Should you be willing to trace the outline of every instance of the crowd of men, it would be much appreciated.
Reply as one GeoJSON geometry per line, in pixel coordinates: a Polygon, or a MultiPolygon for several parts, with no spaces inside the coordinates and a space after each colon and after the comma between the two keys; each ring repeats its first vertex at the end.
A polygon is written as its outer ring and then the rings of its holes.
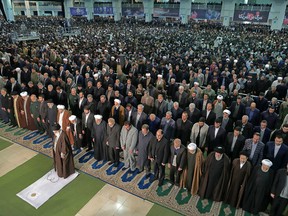
{"type": "MultiPolygon", "coordinates": [[[[69,149],[78,150],[94,151],[94,159],[108,161],[109,165],[120,166],[120,152],[123,152],[124,164],[123,170],[139,173],[145,170],[147,178],[153,174],[151,182],[158,180],[158,185],[162,186],[165,178],[166,164],[169,170],[169,178],[171,183],[187,189],[191,194],[216,201],[223,201],[234,207],[243,209],[254,214],[265,211],[271,202],[270,215],[283,215],[288,202],[288,115],[287,83],[288,79],[287,34],[281,31],[276,33],[267,31],[267,27],[238,25],[230,28],[224,28],[216,24],[194,23],[190,26],[169,27],[160,22],[148,24],[131,21],[115,23],[105,19],[98,19],[94,22],[86,22],[82,19],[73,22],[81,27],[82,35],[63,39],[53,29],[60,28],[52,22],[61,18],[35,18],[28,20],[22,18],[11,24],[3,23],[3,36],[24,23],[36,27],[43,35],[40,41],[10,44],[9,37],[1,46],[0,58],[1,119],[11,126],[36,130],[51,137],[58,149],[54,148],[53,153],[59,152],[58,163],[67,158],[69,149]],[[59,141],[69,143],[63,150],[57,145],[59,141]]],[[[57,174],[62,177],[68,177],[74,160],[70,151],[69,164],[57,174]]]]}

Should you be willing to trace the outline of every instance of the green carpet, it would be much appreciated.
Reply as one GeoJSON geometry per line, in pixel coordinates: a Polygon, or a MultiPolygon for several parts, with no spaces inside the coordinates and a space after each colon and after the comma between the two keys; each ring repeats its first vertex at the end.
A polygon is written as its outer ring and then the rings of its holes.
{"type": "Polygon", "coordinates": [[[12,145],[12,143],[7,141],[0,138],[0,151],[6,148],[11,145],[12,145]]]}
{"type": "Polygon", "coordinates": [[[16,194],[40,178],[50,170],[52,169],[52,159],[40,154],[33,158],[0,178],[0,192],[1,196],[0,205],[0,216],[19,216],[17,215],[25,216],[41,215],[42,216],[49,215],[58,216],[71,216],[75,214],[106,184],[99,180],[82,173],[78,177],[50,199],[37,210],[29,204],[16,196],[16,194]]]}
{"type": "MultiPolygon", "coordinates": [[[[170,216],[180,216],[182,215],[169,209],[161,206],[157,204],[154,204],[153,206],[148,213],[147,216],[157,216],[161,215],[170,216]]],[[[178,210],[176,209],[175,209],[176,211],[178,210]]]]}

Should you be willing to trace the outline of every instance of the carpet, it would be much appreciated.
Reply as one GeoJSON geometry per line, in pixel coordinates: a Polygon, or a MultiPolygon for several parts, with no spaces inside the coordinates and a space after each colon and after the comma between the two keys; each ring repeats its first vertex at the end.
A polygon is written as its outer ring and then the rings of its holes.
{"type": "Polygon", "coordinates": [[[63,188],[68,184],[74,180],[79,174],[80,173],[76,172],[65,179],[63,178],[59,178],[57,174],[54,169],[52,169],[38,180],[17,194],[17,196],[24,200],[37,209],[42,205],[49,199],[63,188]]]}
{"type": "MultiPolygon", "coordinates": [[[[118,167],[113,167],[113,165],[108,165],[108,163],[104,161],[96,161],[93,157],[93,151],[87,152],[78,150],[74,155],[75,167],[80,170],[103,181],[142,198],[153,202],[185,215],[209,215],[242,216],[250,215],[240,209],[233,208],[221,202],[215,202],[206,199],[202,200],[197,196],[191,196],[186,190],[173,186],[167,181],[164,182],[163,186],[158,187],[157,182],[150,183],[149,179],[153,178],[153,174],[146,178],[145,173],[136,174],[137,172],[122,171],[121,168],[125,165],[120,162],[118,167]]],[[[52,157],[52,152],[51,148],[53,144],[50,138],[45,135],[41,135],[36,131],[29,131],[24,129],[7,127],[6,125],[0,124],[0,134],[6,138],[14,142],[27,147],[31,149],[49,156],[52,157]]]]}

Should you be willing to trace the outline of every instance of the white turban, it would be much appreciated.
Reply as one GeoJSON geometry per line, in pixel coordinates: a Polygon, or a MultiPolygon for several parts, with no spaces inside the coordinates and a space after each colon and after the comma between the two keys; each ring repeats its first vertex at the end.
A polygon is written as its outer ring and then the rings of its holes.
{"type": "Polygon", "coordinates": [[[158,78],[162,78],[163,76],[160,74],[157,75],[158,78]]]}
{"type": "Polygon", "coordinates": [[[76,116],[74,115],[72,115],[69,117],[69,121],[72,121],[76,120],[76,116]]]}
{"type": "Polygon", "coordinates": [[[192,67],[192,64],[190,63],[189,62],[188,67],[192,67]]]}
{"type": "Polygon", "coordinates": [[[121,101],[118,99],[114,99],[114,103],[115,102],[119,104],[121,104],[121,101]]]}
{"type": "Polygon", "coordinates": [[[227,113],[229,116],[231,113],[231,111],[227,109],[226,108],[223,112],[223,113],[227,113]]]}
{"type": "Polygon", "coordinates": [[[194,85],[198,85],[199,87],[199,82],[194,82],[194,85]]]}
{"type": "Polygon", "coordinates": [[[274,164],[269,160],[269,159],[263,159],[262,162],[262,164],[270,167],[274,164]]]}
{"type": "Polygon", "coordinates": [[[147,76],[145,77],[150,77],[151,74],[149,73],[144,74],[147,76]]]}
{"type": "Polygon", "coordinates": [[[66,58],[64,58],[63,61],[68,61],[68,59],[66,58]]]}
{"type": "Polygon", "coordinates": [[[29,94],[25,91],[23,92],[22,93],[21,91],[20,96],[24,97],[28,95],[29,94]]]}
{"type": "Polygon", "coordinates": [[[65,108],[65,106],[63,105],[57,105],[57,109],[60,110],[64,110],[65,108]]]}
{"type": "Polygon", "coordinates": [[[190,143],[188,146],[188,150],[192,150],[190,151],[196,150],[197,146],[195,143],[190,143]]]}
{"type": "Polygon", "coordinates": [[[18,72],[22,71],[21,70],[18,66],[15,70],[18,72]]]}
{"type": "Polygon", "coordinates": [[[96,120],[99,119],[97,120],[102,119],[102,115],[94,115],[94,117],[96,120]]]}
{"type": "Polygon", "coordinates": [[[223,100],[223,96],[222,95],[218,95],[217,98],[219,100],[223,100]]]}

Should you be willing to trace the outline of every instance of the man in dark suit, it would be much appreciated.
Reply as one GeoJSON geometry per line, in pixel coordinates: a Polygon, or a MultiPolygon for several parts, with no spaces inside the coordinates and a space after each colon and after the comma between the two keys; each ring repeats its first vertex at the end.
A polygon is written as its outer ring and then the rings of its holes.
{"type": "Polygon", "coordinates": [[[201,116],[201,113],[199,109],[195,107],[197,106],[193,103],[191,103],[190,102],[189,107],[187,107],[185,111],[186,111],[188,115],[188,119],[194,124],[194,123],[198,122],[201,116]]]}
{"type": "Polygon", "coordinates": [[[278,116],[275,112],[275,108],[274,106],[270,106],[267,110],[262,113],[261,114],[261,118],[262,120],[266,120],[267,122],[267,127],[272,130],[273,130],[277,127],[276,126],[278,120],[278,116]]]}
{"type": "Polygon", "coordinates": [[[12,77],[11,76],[10,81],[8,81],[4,87],[6,88],[8,93],[15,92],[17,92],[19,95],[21,91],[21,85],[16,81],[14,77],[12,77]]]}
{"type": "Polygon", "coordinates": [[[106,137],[105,141],[107,146],[109,147],[108,149],[110,162],[109,163],[110,165],[114,163],[114,167],[118,167],[119,163],[120,141],[120,136],[121,128],[119,124],[117,124],[113,118],[109,118],[108,120],[106,137]]]}
{"type": "Polygon", "coordinates": [[[179,186],[180,178],[181,175],[183,171],[186,166],[187,159],[186,152],[186,148],[185,146],[181,144],[181,140],[177,138],[177,139],[174,140],[173,145],[171,145],[170,150],[170,156],[168,164],[168,168],[170,169],[170,180],[172,184],[175,184],[175,186],[179,186]],[[176,180],[175,177],[175,173],[176,175],[176,180]]]}
{"type": "Polygon", "coordinates": [[[283,137],[279,134],[277,134],[274,141],[267,142],[267,143],[264,150],[264,158],[266,158],[270,160],[273,164],[271,168],[276,171],[279,169],[284,168],[286,165],[288,161],[288,148],[287,146],[283,144],[283,137]]]}
{"type": "Polygon", "coordinates": [[[267,99],[263,96],[266,95],[262,92],[261,91],[259,95],[256,99],[255,97],[255,101],[257,109],[261,110],[259,111],[261,112],[265,111],[266,109],[267,111],[268,105],[269,104],[267,99]]]}
{"type": "Polygon", "coordinates": [[[260,113],[259,109],[256,108],[256,103],[254,102],[252,102],[250,106],[251,107],[246,107],[245,114],[249,117],[249,121],[252,125],[257,126],[259,125],[260,121],[260,113]]]}
{"type": "Polygon", "coordinates": [[[185,108],[187,104],[187,102],[188,94],[184,91],[184,87],[182,86],[180,86],[178,91],[175,94],[175,98],[176,100],[174,101],[178,101],[179,105],[182,109],[186,109],[185,108]]]}
{"type": "Polygon", "coordinates": [[[285,208],[287,207],[288,201],[288,197],[287,193],[288,189],[288,164],[286,164],[286,167],[277,171],[272,187],[271,192],[271,196],[273,199],[273,201],[270,213],[271,216],[279,216],[284,215],[285,208]]]}
{"type": "Polygon", "coordinates": [[[165,116],[167,111],[168,111],[168,105],[166,101],[164,99],[162,94],[159,94],[157,100],[155,100],[154,113],[155,115],[161,119],[161,118],[165,116]]]}
{"type": "MultiPolygon", "coordinates": [[[[76,116],[79,118],[81,118],[82,114],[84,110],[84,108],[87,104],[88,102],[86,98],[85,99],[84,94],[83,92],[79,92],[79,96],[78,94],[79,97],[77,105],[77,108],[75,105],[76,111],[76,116]]],[[[93,114],[95,114],[94,112],[93,114]]]]}
{"type": "Polygon", "coordinates": [[[176,124],[175,129],[176,129],[175,134],[175,138],[179,138],[181,141],[182,145],[186,146],[185,147],[190,143],[190,139],[191,131],[193,125],[191,121],[188,118],[188,114],[185,110],[182,114],[181,118],[179,118],[176,120],[176,124]]]}
{"type": "Polygon", "coordinates": [[[6,122],[6,125],[9,121],[9,111],[8,113],[9,105],[9,100],[11,100],[11,98],[9,94],[8,94],[6,89],[4,88],[2,88],[1,91],[0,99],[1,101],[1,116],[5,124],[6,122]]]}
{"type": "Polygon", "coordinates": [[[215,120],[214,125],[209,126],[208,133],[207,131],[207,136],[206,140],[205,149],[207,152],[207,154],[210,154],[217,146],[221,146],[224,147],[225,143],[226,131],[221,126],[221,121],[219,118],[215,120]]]}
{"type": "Polygon", "coordinates": [[[41,96],[40,94],[38,98],[39,104],[39,118],[38,116],[37,120],[39,123],[41,130],[40,128],[40,133],[44,133],[48,126],[47,118],[48,116],[48,106],[46,101],[45,100],[45,96],[41,94],[41,96]]]}
{"type": "Polygon", "coordinates": [[[206,118],[205,119],[205,123],[208,125],[213,125],[215,121],[216,117],[216,115],[214,111],[212,111],[212,103],[208,103],[205,111],[204,109],[202,112],[202,117],[206,118]]]}
{"type": "Polygon", "coordinates": [[[57,104],[61,104],[65,106],[65,109],[68,109],[68,105],[67,94],[65,91],[63,91],[62,87],[58,86],[56,87],[57,95],[57,104]]]}
{"type": "Polygon", "coordinates": [[[253,138],[249,139],[246,139],[243,151],[247,151],[249,155],[249,160],[251,163],[253,167],[260,165],[263,158],[264,149],[265,145],[264,143],[260,141],[260,134],[256,132],[255,134],[254,132],[253,138]]]}
{"type": "Polygon", "coordinates": [[[227,136],[226,137],[225,148],[227,156],[233,161],[235,158],[239,158],[239,154],[242,150],[244,146],[245,142],[245,138],[244,136],[240,134],[241,128],[239,127],[235,127],[233,132],[229,132],[227,136]]]}
{"type": "Polygon", "coordinates": [[[172,117],[175,122],[179,117],[180,119],[183,112],[183,110],[180,106],[179,108],[179,104],[178,102],[174,102],[172,108],[171,107],[172,117]]]}
{"type": "Polygon", "coordinates": [[[82,127],[83,141],[83,145],[81,146],[86,147],[87,145],[87,150],[85,151],[90,151],[92,148],[92,144],[91,131],[93,127],[94,120],[94,116],[92,112],[91,113],[90,108],[89,106],[85,106],[84,109],[84,111],[82,115],[82,127]]]}
{"type": "Polygon", "coordinates": [[[81,75],[79,69],[76,69],[75,72],[75,84],[78,86],[80,84],[85,87],[84,77],[81,75]]]}
{"type": "Polygon", "coordinates": [[[267,129],[267,122],[266,120],[262,120],[260,124],[260,126],[256,126],[254,129],[254,133],[256,132],[260,133],[260,141],[264,143],[265,145],[270,139],[271,131],[268,127],[267,129]]]}
{"type": "Polygon", "coordinates": [[[207,107],[208,103],[212,103],[209,99],[209,98],[208,94],[204,94],[203,99],[198,100],[197,104],[196,104],[198,109],[201,111],[204,111],[207,107]]]}
{"type": "Polygon", "coordinates": [[[234,121],[234,122],[241,119],[241,118],[245,113],[245,105],[241,102],[242,98],[241,96],[237,96],[237,100],[232,102],[230,107],[229,108],[230,112],[231,110],[231,117],[234,121]]]}
{"type": "Polygon", "coordinates": [[[237,120],[235,124],[235,127],[237,127],[237,126],[241,128],[241,134],[247,139],[252,137],[253,135],[253,126],[252,124],[248,122],[249,117],[247,115],[243,115],[245,116],[242,116],[242,120],[237,120]]]}
{"type": "Polygon", "coordinates": [[[158,186],[162,186],[165,176],[165,166],[169,159],[169,143],[168,141],[164,136],[163,132],[160,128],[156,133],[156,138],[152,138],[151,142],[150,140],[150,145],[148,157],[154,164],[154,177],[155,178],[151,179],[151,183],[159,178],[159,181],[158,186]]]}
{"type": "Polygon", "coordinates": [[[166,116],[161,119],[160,127],[163,131],[163,134],[165,138],[169,141],[174,138],[175,128],[175,122],[172,118],[172,113],[169,111],[167,111],[166,114],[166,116]]]}
{"type": "Polygon", "coordinates": [[[137,106],[137,110],[136,112],[132,112],[131,121],[133,126],[137,128],[140,131],[142,127],[142,125],[147,123],[147,120],[148,116],[145,112],[144,114],[144,105],[140,104],[137,106]]]}

